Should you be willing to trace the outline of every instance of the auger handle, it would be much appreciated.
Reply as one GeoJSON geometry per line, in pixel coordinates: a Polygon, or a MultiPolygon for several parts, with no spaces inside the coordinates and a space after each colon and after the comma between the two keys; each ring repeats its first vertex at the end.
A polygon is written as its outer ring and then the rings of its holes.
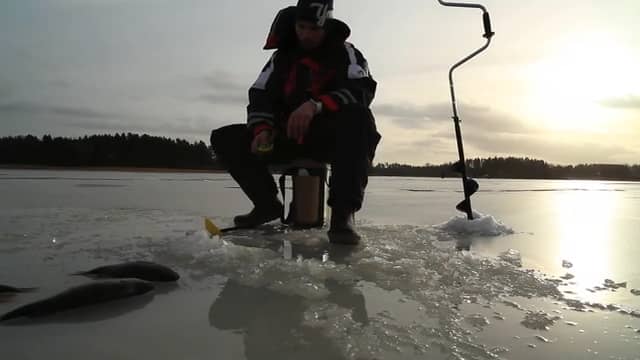
{"type": "Polygon", "coordinates": [[[486,10],[483,14],[483,21],[485,33],[483,36],[484,38],[489,39],[495,35],[495,34],[492,30],[491,22],[489,13],[486,10]]]}

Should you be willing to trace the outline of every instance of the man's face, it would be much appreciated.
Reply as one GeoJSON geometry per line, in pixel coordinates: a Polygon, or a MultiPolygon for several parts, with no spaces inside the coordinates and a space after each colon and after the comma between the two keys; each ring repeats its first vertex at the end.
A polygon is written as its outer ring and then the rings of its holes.
{"type": "Polygon", "coordinates": [[[298,41],[301,48],[308,51],[316,49],[321,46],[324,40],[325,36],[325,32],[324,28],[317,25],[313,23],[308,21],[298,20],[295,25],[298,41]]]}

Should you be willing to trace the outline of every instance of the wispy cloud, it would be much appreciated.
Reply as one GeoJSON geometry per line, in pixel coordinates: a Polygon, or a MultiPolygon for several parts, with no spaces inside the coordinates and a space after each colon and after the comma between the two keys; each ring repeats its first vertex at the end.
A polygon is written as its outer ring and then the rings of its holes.
{"type": "Polygon", "coordinates": [[[442,120],[451,114],[440,104],[421,105],[407,104],[380,104],[373,107],[374,114],[396,118],[418,120],[442,120]]]}
{"type": "Polygon", "coordinates": [[[434,111],[433,107],[429,105],[425,106],[406,104],[397,105],[393,104],[383,104],[374,106],[373,110],[376,115],[390,117],[395,125],[404,129],[418,129],[425,128],[432,125],[433,120],[441,120],[446,116],[444,112],[434,111]]]}
{"type": "MultiPolygon", "coordinates": [[[[407,104],[401,105],[382,104],[374,107],[374,113],[378,116],[385,116],[391,118],[392,122],[397,126],[404,129],[421,129],[432,128],[436,125],[443,124],[448,121],[452,121],[452,108],[450,103],[435,103],[426,105],[411,105],[407,104]]],[[[472,131],[479,131],[483,133],[530,133],[536,130],[530,126],[510,115],[495,111],[488,107],[462,103],[458,104],[459,116],[463,122],[463,127],[472,131]]]]}
{"type": "Polygon", "coordinates": [[[217,70],[211,74],[204,77],[204,81],[211,89],[218,90],[227,90],[246,91],[249,87],[237,81],[233,74],[229,72],[221,70],[217,70]]]}
{"type": "Polygon", "coordinates": [[[7,127],[14,133],[33,132],[33,128],[29,124],[47,122],[45,133],[73,134],[114,133],[126,132],[141,133],[189,139],[206,140],[212,128],[220,127],[224,123],[219,119],[213,118],[209,115],[202,115],[178,116],[174,118],[166,117],[161,118],[150,115],[122,112],[108,112],[93,108],[85,107],[72,107],[33,102],[12,102],[5,104],[0,104],[0,119],[7,119],[13,126],[7,127]]]}
{"type": "Polygon", "coordinates": [[[613,108],[630,109],[640,109],[640,96],[629,95],[623,97],[611,98],[601,101],[602,105],[613,108]]]}
{"type": "Polygon", "coordinates": [[[214,94],[204,94],[199,97],[199,99],[212,104],[231,104],[235,105],[244,104],[248,103],[248,98],[246,94],[242,95],[234,93],[220,94],[222,93],[216,93],[214,94]]]}
{"type": "Polygon", "coordinates": [[[98,122],[89,122],[78,119],[67,119],[60,122],[63,125],[79,129],[85,130],[92,133],[105,131],[108,132],[127,132],[157,134],[169,134],[173,137],[177,136],[191,138],[199,138],[207,136],[215,125],[215,122],[209,118],[203,117],[187,117],[174,120],[140,119],[134,122],[123,119],[108,119],[98,122]]]}
{"type": "Polygon", "coordinates": [[[637,152],[627,147],[593,142],[580,142],[549,139],[547,136],[534,134],[528,135],[500,134],[492,137],[490,141],[483,135],[471,133],[465,139],[469,145],[489,153],[499,155],[508,155],[529,156],[544,159],[554,159],[552,161],[567,164],[572,163],[587,162],[582,159],[590,159],[589,162],[619,162],[623,159],[637,158],[637,152]]]}
{"type": "MultiPolygon", "coordinates": [[[[465,151],[467,158],[494,156],[512,156],[531,157],[545,160],[555,164],[599,163],[636,163],[640,149],[634,149],[626,146],[588,141],[581,142],[570,141],[560,138],[550,139],[548,135],[542,134],[491,133],[480,131],[467,131],[463,135],[465,151]]],[[[443,130],[433,133],[424,133],[421,139],[402,141],[394,144],[392,148],[387,149],[383,147],[382,151],[393,158],[406,163],[422,164],[427,162],[436,163],[457,160],[456,142],[452,129],[448,131],[443,130]]]]}
{"type": "MultiPolygon", "coordinates": [[[[492,155],[533,157],[563,164],[585,162],[588,158],[590,162],[616,162],[633,157],[634,151],[628,147],[588,141],[580,142],[566,138],[559,138],[528,125],[511,116],[490,113],[480,116],[469,116],[467,121],[463,123],[463,135],[465,147],[475,149],[485,154],[492,155]]],[[[448,134],[439,134],[446,138],[452,138],[453,130],[448,134]]]]}
{"type": "Polygon", "coordinates": [[[10,85],[6,82],[2,81],[2,79],[0,79],[0,104],[2,104],[7,101],[10,97],[12,92],[11,89],[10,85]]]}
{"type": "Polygon", "coordinates": [[[55,115],[65,117],[92,119],[101,119],[119,117],[120,115],[113,113],[104,112],[87,108],[39,104],[31,102],[11,102],[6,104],[0,105],[0,112],[6,112],[27,114],[50,115],[55,115]]]}
{"type": "MultiPolygon", "coordinates": [[[[637,150],[625,146],[585,141],[579,142],[565,138],[555,137],[534,125],[522,121],[516,117],[487,107],[467,104],[459,104],[464,144],[468,157],[497,156],[523,156],[534,157],[557,163],[602,162],[616,163],[628,161],[637,157],[637,150]]],[[[411,159],[413,163],[445,158],[452,162],[457,156],[454,129],[451,117],[451,105],[446,103],[439,103],[418,106],[406,105],[399,106],[379,105],[373,111],[379,117],[388,117],[393,125],[400,129],[407,137],[403,139],[394,139],[394,149],[388,154],[411,159]]]]}
{"type": "Polygon", "coordinates": [[[203,79],[205,86],[205,93],[198,97],[199,100],[218,105],[236,105],[248,103],[248,86],[237,81],[231,73],[219,70],[210,75],[205,76],[203,79]]]}

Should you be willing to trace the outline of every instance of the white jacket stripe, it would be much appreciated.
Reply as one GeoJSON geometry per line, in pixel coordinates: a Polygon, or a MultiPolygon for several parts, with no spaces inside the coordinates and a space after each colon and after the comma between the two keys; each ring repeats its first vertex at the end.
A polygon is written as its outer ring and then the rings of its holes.
{"type": "Polygon", "coordinates": [[[265,69],[261,72],[258,78],[252,86],[252,88],[263,90],[267,89],[266,88],[266,85],[274,71],[275,67],[274,62],[275,53],[270,59],[268,64],[265,69]]]}

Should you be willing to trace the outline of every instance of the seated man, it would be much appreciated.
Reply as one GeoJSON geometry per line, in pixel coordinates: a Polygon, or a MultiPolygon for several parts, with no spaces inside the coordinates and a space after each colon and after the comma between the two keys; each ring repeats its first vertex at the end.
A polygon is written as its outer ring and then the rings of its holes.
{"type": "Polygon", "coordinates": [[[368,172],[381,137],[377,131],[374,118],[369,108],[374,96],[377,84],[370,75],[365,58],[353,45],[345,41],[351,32],[345,23],[332,18],[333,0],[300,0],[297,5],[280,10],[274,22],[265,49],[277,49],[249,91],[248,124],[229,125],[213,131],[211,135],[211,145],[217,156],[255,206],[249,214],[236,216],[233,222],[240,227],[254,227],[279,218],[283,210],[283,205],[278,198],[277,186],[267,167],[268,163],[282,162],[304,157],[331,164],[330,190],[328,203],[332,210],[329,238],[332,243],[357,244],[361,238],[354,229],[354,213],[361,208],[368,179],[368,172]]]}

